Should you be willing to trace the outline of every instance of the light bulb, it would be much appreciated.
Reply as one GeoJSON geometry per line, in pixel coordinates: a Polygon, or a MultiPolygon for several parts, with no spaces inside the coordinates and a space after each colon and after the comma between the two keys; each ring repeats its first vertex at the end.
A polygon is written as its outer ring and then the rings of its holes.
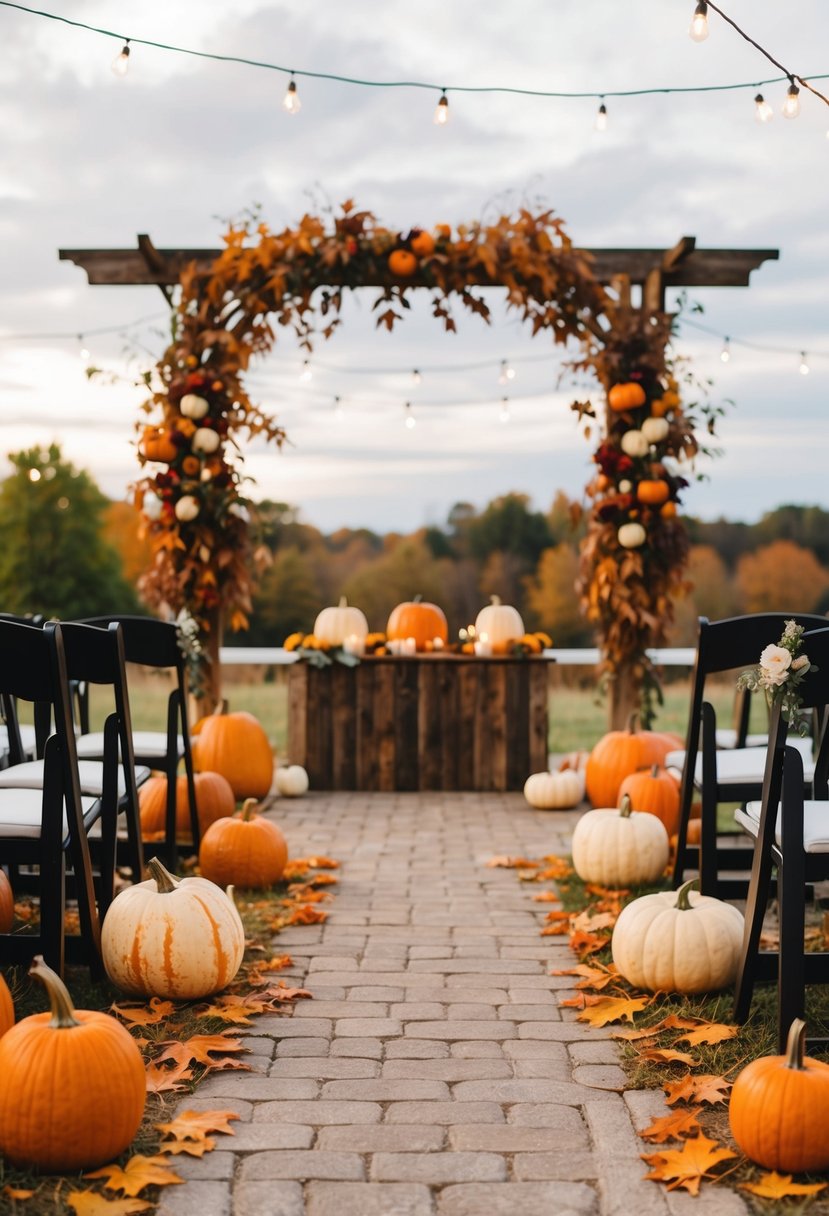
{"type": "Polygon", "coordinates": [[[438,102],[434,113],[433,122],[437,125],[446,125],[449,120],[449,103],[444,89],[438,102]]]}
{"type": "Polygon", "coordinates": [[[41,473],[39,469],[35,467],[31,467],[28,472],[28,477],[31,482],[38,482],[41,478],[41,473]]]}
{"type": "Polygon", "coordinates": [[[607,108],[604,102],[602,102],[598,109],[594,125],[597,132],[603,132],[607,130],[608,124],[608,117],[607,108]]]}
{"type": "Polygon", "coordinates": [[[728,363],[731,357],[730,350],[730,338],[726,336],[720,356],[720,360],[724,363],[728,363]]]}
{"type": "Polygon", "coordinates": [[[709,34],[708,19],[708,5],[706,0],[698,0],[689,30],[689,36],[696,42],[702,42],[707,39],[709,34]]]}
{"type": "Polygon", "coordinates": [[[809,374],[810,370],[807,359],[806,351],[801,352],[799,369],[800,375],[806,376],[809,374]]]}
{"type": "Polygon", "coordinates": [[[509,423],[511,416],[508,398],[504,397],[502,400],[499,415],[499,419],[501,423],[509,423]]]}
{"type": "Polygon", "coordinates": [[[416,419],[411,410],[411,404],[408,402],[405,403],[405,425],[407,429],[413,429],[416,425],[416,419]]]}
{"type": "Polygon", "coordinates": [[[334,396],[334,415],[337,420],[341,420],[344,416],[344,410],[342,406],[341,399],[339,396],[334,396]]]}
{"type": "Polygon", "coordinates": [[[129,66],[129,61],[130,51],[129,40],[127,40],[121,51],[112,62],[111,69],[115,75],[122,77],[126,76],[129,66]]]}
{"type": "Polygon", "coordinates": [[[295,115],[299,113],[302,104],[298,95],[296,83],[292,77],[288,85],[282,104],[283,109],[290,115],[295,115]]]}
{"type": "Polygon", "coordinates": [[[501,360],[498,381],[499,385],[505,385],[514,379],[516,374],[515,370],[511,367],[507,360],[501,360]]]}
{"type": "Polygon", "coordinates": [[[79,357],[82,363],[88,363],[90,358],[90,350],[85,346],[82,333],[78,335],[79,347],[79,357]]]}
{"type": "Polygon", "coordinates": [[[758,123],[765,124],[773,119],[774,113],[772,106],[766,101],[761,93],[758,93],[755,98],[755,118],[758,123]]]}
{"type": "Polygon", "coordinates": [[[783,116],[789,119],[793,119],[799,116],[800,110],[800,103],[799,98],[800,90],[792,79],[782,108],[783,116]]]}
{"type": "Polygon", "coordinates": [[[415,368],[412,373],[412,379],[414,385],[419,385],[422,381],[422,375],[420,371],[415,368]]]}
{"type": "Polygon", "coordinates": [[[312,379],[313,373],[309,360],[305,359],[303,362],[299,378],[301,382],[307,383],[312,379]]]}

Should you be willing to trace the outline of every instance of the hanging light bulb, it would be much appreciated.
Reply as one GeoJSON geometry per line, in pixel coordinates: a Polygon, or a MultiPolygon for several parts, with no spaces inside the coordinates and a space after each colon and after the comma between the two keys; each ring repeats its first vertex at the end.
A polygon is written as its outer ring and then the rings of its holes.
{"type": "Polygon", "coordinates": [[[607,107],[602,99],[596,115],[594,126],[597,132],[606,132],[608,125],[608,116],[607,107]]]}
{"type": "Polygon", "coordinates": [[[90,358],[90,352],[84,342],[83,334],[78,334],[79,350],[79,357],[82,363],[88,363],[90,358]]]}
{"type": "Polygon", "coordinates": [[[766,101],[761,93],[758,93],[755,98],[755,118],[758,123],[765,124],[773,119],[774,113],[772,106],[766,101]]]}
{"type": "Polygon", "coordinates": [[[407,429],[413,429],[416,425],[416,419],[412,411],[410,402],[405,402],[405,425],[407,429]]]}
{"type": "Polygon", "coordinates": [[[290,115],[295,116],[301,109],[302,104],[299,97],[295,81],[292,75],[289,82],[282,104],[283,109],[290,115]]]}
{"type": "Polygon", "coordinates": [[[111,64],[111,69],[115,75],[122,77],[126,76],[129,67],[130,47],[128,38],[121,50],[111,64]]]}
{"type": "Polygon", "coordinates": [[[303,362],[299,378],[301,382],[307,383],[312,379],[313,373],[309,360],[305,359],[303,362]]]}
{"type": "Polygon", "coordinates": [[[790,78],[790,83],[783,106],[782,111],[784,117],[791,119],[798,117],[800,110],[800,104],[799,97],[800,91],[793,78],[790,78]]]}
{"type": "Polygon", "coordinates": [[[414,385],[419,385],[422,381],[422,374],[416,367],[412,373],[412,380],[414,385]]]}
{"type": "Polygon", "coordinates": [[[334,415],[337,420],[341,420],[344,416],[345,412],[342,405],[341,398],[338,396],[334,396],[334,415]]]}
{"type": "Polygon", "coordinates": [[[437,104],[432,121],[437,125],[446,125],[449,120],[449,103],[446,95],[446,91],[442,90],[441,96],[437,104]]]}
{"type": "Polygon", "coordinates": [[[498,382],[502,386],[512,381],[515,377],[516,373],[509,363],[506,359],[501,359],[498,382]]]}
{"type": "Polygon", "coordinates": [[[724,363],[729,363],[731,355],[730,350],[730,339],[727,335],[724,340],[724,344],[720,354],[720,360],[724,363]]]}
{"type": "Polygon", "coordinates": [[[509,398],[503,397],[501,403],[499,414],[499,419],[501,423],[509,423],[511,416],[509,405],[509,398]]]}
{"type": "Polygon", "coordinates": [[[708,5],[706,0],[698,0],[689,30],[689,36],[696,42],[702,42],[706,40],[709,34],[708,19],[708,5]]]}
{"type": "Polygon", "coordinates": [[[810,373],[810,368],[807,359],[807,355],[804,350],[800,355],[799,371],[801,375],[806,376],[810,373]]]}

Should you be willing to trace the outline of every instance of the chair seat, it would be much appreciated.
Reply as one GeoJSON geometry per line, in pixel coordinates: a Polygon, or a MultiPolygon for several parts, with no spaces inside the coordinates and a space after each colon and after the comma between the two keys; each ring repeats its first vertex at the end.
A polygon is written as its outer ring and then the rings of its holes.
{"type": "MultiPolygon", "coordinates": [[[[829,802],[804,800],[803,806],[804,818],[804,848],[806,853],[829,853],[829,802]]],[[[758,834],[762,802],[749,802],[744,809],[735,810],[735,820],[755,838],[758,834]]],[[[775,832],[777,845],[781,845],[780,813],[779,808],[775,832]]]]}
{"type": "MultiPolygon", "coordinates": [[[[752,746],[740,749],[717,751],[717,781],[719,785],[743,785],[754,782],[762,784],[766,761],[767,748],[759,746],[752,746]]],[[[813,741],[809,738],[797,738],[792,740],[790,745],[798,749],[803,757],[805,780],[810,781],[814,774],[814,762],[812,758],[813,741]]],[[[664,760],[665,767],[683,768],[685,761],[685,750],[669,753],[664,760]]],[[[694,779],[695,785],[702,785],[702,755],[697,755],[694,779]]]]}
{"type": "MultiPolygon", "coordinates": [[[[737,740],[737,731],[732,728],[717,728],[715,733],[717,748],[722,749],[735,749],[737,740]]],[[[745,742],[745,747],[766,747],[768,743],[768,733],[757,734],[747,734],[745,742]]]]}
{"type": "MultiPolygon", "coordinates": [[[[36,747],[36,734],[34,725],[25,724],[21,724],[19,728],[23,747],[26,752],[30,754],[34,754],[36,747]]],[[[8,728],[4,723],[0,723],[0,754],[4,753],[8,751],[8,728]]]]}
{"type": "MultiPolygon", "coordinates": [[[[43,760],[36,760],[19,764],[0,771],[0,789],[43,789],[43,760]]],[[[78,765],[80,789],[82,794],[97,798],[103,795],[103,762],[92,760],[81,760],[78,765]]],[[[142,785],[148,778],[151,770],[145,766],[135,766],[136,785],[142,785]]],[[[119,768],[117,776],[119,798],[124,796],[126,787],[123,770],[119,768]]]]}
{"type": "MultiPolygon", "coordinates": [[[[137,731],[133,733],[133,747],[136,760],[149,758],[158,759],[165,758],[167,754],[167,732],[137,731]]],[[[92,732],[78,737],[76,749],[79,759],[102,759],[104,748],[104,736],[102,732],[92,732]]],[[[183,741],[181,736],[177,736],[177,746],[179,756],[183,755],[183,741]]]]}
{"type": "MultiPolygon", "coordinates": [[[[0,838],[19,838],[36,839],[41,836],[43,806],[42,792],[38,789],[5,789],[0,789],[0,838]]],[[[85,817],[96,808],[99,799],[92,797],[81,797],[82,812],[85,817]]],[[[64,808],[62,832],[65,837],[69,829],[64,808]]]]}

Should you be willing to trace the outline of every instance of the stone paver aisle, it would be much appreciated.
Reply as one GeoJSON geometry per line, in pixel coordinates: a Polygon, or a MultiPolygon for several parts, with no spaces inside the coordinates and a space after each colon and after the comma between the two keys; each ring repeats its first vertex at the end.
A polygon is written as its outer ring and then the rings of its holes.
{"type": "Polygon", "coordinates": [[[248,1039],[254,1071],[215,1074],[182,1106],[233,1109],[241,1115],[234,1138],[218,1136],[218,1149],[201,1160],[178,1160],[188,1184],[167,1190],[159,1210],[165,1216],[489,1216],[639,1213],[643,1216],[731,1216],[746,1210],[736,1193],[713,1187],[696,1200],[645,1181],[636,1128],[665,1110],[659,1093],[621,1093],[624,1080],[609,1030],[592,1030],[558,1007],[557,995],[573,981],[548,973],[574,963],[566,943],[538,936],[546,905],[531,900],[537,888],[517,882],[513,871],[485,867],[494,854],[537,856],[566,850],[574,816],[531,811],[521,796],[464,794],[421,795],[314,794],[274,806],[294,855],[328,854],[341,860],[340,884],[326,924],[283,932],[276,945],[294,956],[292,976],[305,983],[315,999],[297,1002],[292,1017],[258,1017],[248,1039]]]}

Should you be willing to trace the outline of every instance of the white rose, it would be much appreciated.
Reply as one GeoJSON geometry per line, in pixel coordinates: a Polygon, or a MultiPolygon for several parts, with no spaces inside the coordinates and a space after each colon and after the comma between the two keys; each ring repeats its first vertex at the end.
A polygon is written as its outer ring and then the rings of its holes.
{"type": "Polygon", "coordinates": [[[772,687],[780,685],[786,681],[792,661],[792,655],[788,650],[778,645],[770,644],[761,653],[759,664],[761,671],[762,681],[766,687],[772,687]]]}

